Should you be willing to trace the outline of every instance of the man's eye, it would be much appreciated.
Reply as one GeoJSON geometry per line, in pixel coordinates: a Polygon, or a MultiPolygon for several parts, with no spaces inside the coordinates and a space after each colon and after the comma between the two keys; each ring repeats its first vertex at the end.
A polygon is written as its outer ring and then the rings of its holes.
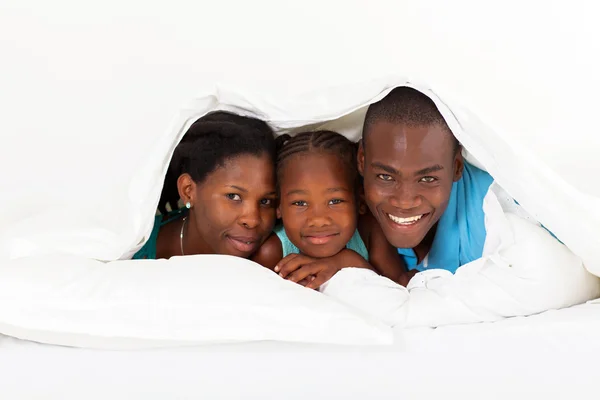
{"type": "Polygon", "coordinates": [[[329,201],[329,205],[333,205],[342,203],[344,201],[341,199],[333,199],[329,201]]]}
{"type": "Polygon", "coordinates": [[[391,181],[393,178],[392,179],[391,175],[385,174],[379,174],[378,173],[377,178],[384,181],[391,181]]]}
{"type": "Polygon", "coordinates": [[[428,183],[432,183],[438,180],[437,179],[437,178],[429,176],[427,176],[420,179],[420,182],[428,183]]]}
{"type": "Polygon", "coordinates": [[[305,201],[299,200],[301,201],[296,201],[292,203],[292,205],[302,207],[307,206],[307,202],[305,201]]]}
{"type": "Polygon", "coordinates": [[[230,193],[225,196],[231,200],[236,201],[240,201],[241,199],[241,198],[238,194],[232,193],[230,193]]]}
{"type": "Polygon", "coordinates": [[[262,199],[261,201],[261,205],[271,205],[273,202],[273,200],[271,199],[262,199]]]}

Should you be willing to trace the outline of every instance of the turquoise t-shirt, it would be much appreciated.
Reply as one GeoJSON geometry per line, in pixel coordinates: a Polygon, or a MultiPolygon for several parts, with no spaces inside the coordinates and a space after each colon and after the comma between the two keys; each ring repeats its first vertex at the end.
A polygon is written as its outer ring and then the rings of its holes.
{"type": "Polygon", "coordinates": [[[165,215],[159,215],[155,216],[154,224],[153,229],[149,238],[142,248],[137,252],[133,255],[132,259],[156,259],[157,241],[159,231],[161,227],[178,218],[182,215],[185,209],[178,209],[180,210],[175,210],[165,215]]]}
{"type": "MultiPolygon", "coordinates": [[[[274,228],[274,231],[280,240],[282,245],[283,257],[285,257],[290,254],[296,253],[300,254],[300,251],[289,239],[282,224],[274,228]]],[[[369,259],[368,252],[366,247],[357,229],[354,234],[348,243],[347,242],[346,248],[354,251],[363,257],[367,262],[369,259]]]]}

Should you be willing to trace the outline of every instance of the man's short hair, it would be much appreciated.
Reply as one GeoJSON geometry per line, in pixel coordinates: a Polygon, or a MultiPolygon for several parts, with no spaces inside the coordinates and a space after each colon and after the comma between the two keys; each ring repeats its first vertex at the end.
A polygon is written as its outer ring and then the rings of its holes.
{"type": "Polygon", "coordinates": [[[439,125],[451,135],[454,141],[454,150],[457,151],[460,147],[458,142],[431,98],[417,90],[409,87],[397,87],[381,100],[369,106],[364,122],[362,135],[364,140],[373,125],[380,122],[403,124],[410,126],[424,126],[439,125]]]}

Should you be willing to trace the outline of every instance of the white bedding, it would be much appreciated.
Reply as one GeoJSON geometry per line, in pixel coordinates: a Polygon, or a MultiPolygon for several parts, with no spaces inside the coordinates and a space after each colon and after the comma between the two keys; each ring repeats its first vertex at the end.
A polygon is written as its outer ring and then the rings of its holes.
{"type": "MultiPolygon", "coordinates": [[[[178,0],[168,6],[135,0],[108,0],[94,8],[69,0],[9,0],[0,3],[0,89],[0,138],[0,276],[0,322],[14,326],[26,320],[31,335],[57,344],[74,333],[94,333],[110,341],[111,313],[77,318],[80,306],[104,308],[107,296],[125,316],[133,295],[139,294],[138,310],[152,307],[159,279],[141,284],[134,274],[110,286],[127,271],[110,272],[119,264],[85,275],[91,259],[112,260],[127,257],[149,234],[165,168],[174,146],[192,120],[210,110],[224,108],[263,116],[281,133],[311,127],[335,128],[356,140],[364,107],[395,85],[416,84],[432,97],[467,150],[530,214],[556,234],[578,258],[560,274],[544,274],[543,257],[530,264],[542,284],[546,277],[553,285],[537,285],[534,297],[522,275],[499,274],[482,286],[485,265],[472,265],[442,284],[432,282],[424,296],[412,295],[409,304],[421,303],[423,311],[413,312],[421,325],[496,319],[582,301],[593,293],[595,283],[576,285],[583,266],[600,276],[600,191],[594,182],[598,173],[597,94],[600,90],[600,44],[593,2],[504,2],[409,0],[361,2],[309,0],[287,4],[274,0],[260,8],[255,2],[205,2],[178,0]],[[62,274],[51,258],[59,253],[83,257],[85,261],[62,274]],[[29,257],[44,259],[34,277],[10,275],[29,257]],[[474,317],[471,306],[488,294],[501,293],[515,303],[486,303],[474,317]],[[440,307],[449,291],[459,306],[451,313],[440,307]],[[49,326],[66,334],[59,340],[43,336],[49,326]],[[374,82],[370,78],[391,73],[394,77],[374,82]],[[500,282],[496,292],[486,290],[500,282]],[[139,292],[128,289],[138,282],[139,292]]],[[[111,352],[39,345],[8,338],[0,338],[0,398],[141,398],[398,398],[403,391],[413,398],[430,395],[493,398],[511,392],[535,399],[535,391],[547,398],[598,398],[591,390],[597,371],[599,305],[586,305],[535,316],[482,324],[410,329],[397,335],[394,347],[339,347],[268,342],[178,349],[111,352]]],[[[154,339],[193,341],[202,330],[201,319],[188,331],[171,330],[162,319],[138,313],[132,319],[120,318],[125,330],[138,329],[144,336],[154,327],[154,339]]],[[[163,290],[192,299],[191,273],[163,290]]],[[[280,320],[273,318],[272,337],[284,334],[306,320],[292,319],[285,329],[276,329],[280,320]]],[[[526,258],[553,255],[525,250],[526,258]]],[[[282,307],[304,304],[296,297],[282,307]]],[[[177,303],[156,302],[176,311],[177,303]]],[[[329,339],[342,329],[322,332],[329,339]]],[[[196,312],[197,302],[186,309],[196,312]]]]}
{"type": "Polygon", "coordinates": [[[139,351],[113,351],[78,349],[38,344],[0,336],[0,397],[4,399],[138,399],[142,400],[167,399],[351,399],[446,398],[502,399],[511,398],[576,399],[597,398],[597,361],[600,351],[600,304],[588,304],[529,317],[519,317],[498,322],[446,327],[436,329],[422,328],[406,330],[391,347],[364,347],[296,344],[269,342],[139,351]]]}

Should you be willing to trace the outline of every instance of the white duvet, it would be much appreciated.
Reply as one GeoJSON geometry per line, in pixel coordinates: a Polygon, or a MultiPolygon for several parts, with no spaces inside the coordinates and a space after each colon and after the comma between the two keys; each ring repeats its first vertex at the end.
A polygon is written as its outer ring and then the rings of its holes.
{"type": "MultiPolygon", "coordinates": [[[[227,25],[216,16],[227,14],[228,8],[215,3],[216,15],[197,24],[196,16],[206,12],[198,3],[181,1],[185,13],[126,1],[105,5],[92,13],[63,1],[33,5],[14,2],[0,12],[0,33],[11,39],[0,43],[8,71],[0,75],[3,141],[0,210],[0,332],[49,343],[107,347],[162,345],[266,339],[340,343],[389,343],[389,326],[426,326],[494,320],[570,306],[600,296],[600,237],[600,194],[594,182],[598,144],[593,95],[600,87],[597,56],[600,52],[586,21],[593,13],[556,4],[539,19],[540,8],[520,5],[517,17],[508,2],[486,11],[473,0],[460,3],[474,13],[460,13],[461,7],[435,1],[393,3],[396,11],[366,15],[359,6],[343,3],[348,28],[335,44],[322,36],[333,20],[310,20],[323,30],[289,26],[290,20],[263,17],[246,22],[243,3],[227,25]],[[406,290],[366,271],[346,270],[335,276],[320,294],[293,288],[247,262],[216,257],[194,257],[152,262],[125,261],[149,236],[165,170],[174,147],[192,121],[214,109],[226,109],[262,117],[279,133],[321,128],[335,129],[357,140],[366,106],[399,85],[415,86],[433,99],[466,151],[467,159],[491,173],[496,183],[485,199],[487,236],[484,257],[463,267],[453,276],[432,271],[417,275],[406,290]],[[239,330],[240,313],[215,311],[227,297],[230,311],[243,304],[247,317],[239,330]],[[303,33],[293,39],[273,37],[274,28],[303,33]],[[240,30],[256,38],[239,43],[240,30]],[[569,64],[556,63],[555,54],[563,54],[569,64]],[[514,17],[507,32],[501,18],[514,17]],[[531,34],[529,22],[535,16],[537,31],[531,34]],[[260,296],[243,285],[261,287],[260,296]],[[554,233],[564,245],[550,236],[540,223],[554,233]],[[395,74],[372,80],[380,72],[395,74]],[[513,197],[523,208],[510,206],[513,197]],[[352,27],[369,25],[360,33],[352,27]],[[212,292],[201,292],[213,282],[212,292]],[[532,53],[528,41],[537,41],[532,53]]],[[[292,7],[294,16],[314,16],[309,3],[292,7]]],[[[336,6],[319,4],[320,13],[337,11],[336,6]]],[[[392,5],[381,2],[381,11],[392,5]]]]}

